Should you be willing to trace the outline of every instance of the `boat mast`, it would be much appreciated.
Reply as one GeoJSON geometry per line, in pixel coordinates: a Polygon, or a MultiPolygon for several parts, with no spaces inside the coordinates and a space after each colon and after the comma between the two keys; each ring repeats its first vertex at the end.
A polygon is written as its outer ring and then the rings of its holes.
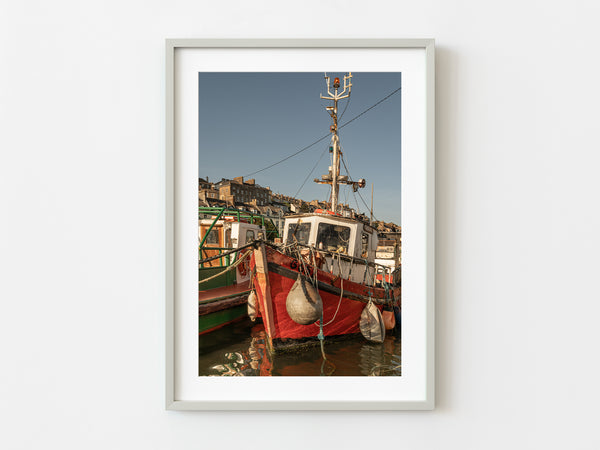
{"type": "Polygon", "coordinates": [[[328,96],[319,95],[321,99],[329,100],[333,101],[333,106],[327,106],[326,109],[329,113],[333,122],[330,129],[332,135],[331,140],[331,144],[329,149],[332,154],[332,165],[329,169],[329,173],[321,177],[321,180],[314,178],[314,182],[321,184],[327,184],[332,185],[330,201],[330,210],[334,213],[338,213],[339,184],[347,184],[353,186],[354,191],[365,186],[366,182],[363,178],[356,182],[348,181],[348,176],[340,176],[340,162],[341,152],[338,133],[338,101],[349,97],[351,92],[352,82],[351,84],[352,75],[350,71],[344,78],[344,83],[343,90],[339,93],[340,85],[340,79],[336,77],[333,83],[333,94],[331,90],[330,77],[325,75],[328,96]]]}
{"type": "Polygon", "coordinates": [[[330,210],[337,214],[339,190],[340,176],[340,158],[341,152],[339,143],[338,128],[338,101],[350,97],[352,84],[351,81],[352,76],[351,72],[346,76],[344,76],[344,83],[343,90],[339,93],[340,83],[339,78],[335,78],[333,83],[334,93],[331,92],[330,81],[330,77],[325,75],[328,96],[319,95],[321,99],[329,100],[333,100],[333,106],[325,107],[331,116],[333,123],[330,128],[332,134],[330,150],[332,154],[332,166],[328,175],[323,177],[324,182],[332,185],[330,202],[331,202],[330,210]]]}

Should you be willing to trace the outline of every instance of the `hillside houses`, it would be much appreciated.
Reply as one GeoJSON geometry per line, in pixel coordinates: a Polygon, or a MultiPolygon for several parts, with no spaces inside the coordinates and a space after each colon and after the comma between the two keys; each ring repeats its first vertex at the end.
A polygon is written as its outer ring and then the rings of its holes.
{"type": "MultiPolygon", "coordinates": [[[[283,234],[283,224],[285,215],[310,212],[317,210],[329,210],[329,202],[314,200],[308,202],[303,200],[277,193],[272,192],[270,188],[258,185],[254,179],[244,180],[244,176],[231,179],[222,178],[219,182],[212,183],[207,179],[199,178],[198,196],[199,206],[208,207],[224,207],[240,209],[256,214],[260,214],[272,220],[281,235],[283,234]]],[[[369,217],[356,211],[347,204],[342,204],[340,213],[345,217],[355,218],[369,223],[369,217]]],[[[396,224],[376,221],[371,224],[381,233],[400,233],[400,227],[396,224]]]]}

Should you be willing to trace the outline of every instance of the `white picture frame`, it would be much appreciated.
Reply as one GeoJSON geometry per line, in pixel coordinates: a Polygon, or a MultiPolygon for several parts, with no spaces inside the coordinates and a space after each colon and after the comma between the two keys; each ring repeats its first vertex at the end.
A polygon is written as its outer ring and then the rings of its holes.
{"type": "MultiPolygon", "coordinates": [[[[434,348],[435,286],[434,260],[435,254],[435,67],[433,39],[298,39],[263,40],[217,39],[168,39],[166,43],[166,116],[165,199],[166,403],[167,410],[429,410],[434,408],[435,362],[434,348]],[[338,54],[343,56],[334,66],[352,65],[349,70],[392,71],[397,70],[414,75],[414,104],[403,110],[403,118],[411,112],[414,140],[408,148],[402,142],[403,314],[403,364],[401,377],[267,377],[199,377],[193,368],[197,361],[192,342],[188,342],[186,331],[195,291],[197,308],[197,283],[190,282],[195,268],[187,247],[188,228],[197,235],[197,223],[193,219],[198,195],[187,190],[197,182],[197,145],[193,147],[193,117],[186,113],[183,99],[194,98],[186,79],[199,70],[214,71],[295,71],[301,63],[305,72],[310,64],[338,54]]],[[[406,93],[412,87],[403,83],[403,98],[412,98],[406,93]]]]}

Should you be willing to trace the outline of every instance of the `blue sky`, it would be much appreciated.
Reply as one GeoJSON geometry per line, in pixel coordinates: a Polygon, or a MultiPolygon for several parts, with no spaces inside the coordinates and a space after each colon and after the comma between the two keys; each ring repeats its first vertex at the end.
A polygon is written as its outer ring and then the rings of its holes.
{"type": "MultiPolygon", "coordinates": [[[[317,184],[312,181],[327,172],[330,162],[329,137],[287,161],[259,173],[252,174],[300,150],[328,133],[331,120],[324,108],[332,103],[320,99],[320,94],[327,95],[324,73],[211,73],[201,72],[199,78],[199,176],[213,181],[240,176],[255,179],[258,184],[269,187],[276,192],[310,201],[314,199],[328,200],[330,186],[317,184]],[[302,188],[302,184],[319,159],[319,163],[302,188]]],[[[400,224],[400,146],[401,90],[344,128],[339,133],[344,157],[352,179],[366,178],[367,186],[359,191],[366,204],[370,205],[372,182],[374,186],[374,216],[378,219],[400,224]]],[[[341,126],[401,86],[401,73],[353,73],[352,92],[346,111],[339,121],[341,126]]],[[[357,193],[353,195],[351,187],[341,185],[339,201],[363,212],[369,211],[357,193]]],[[[349,100],[341,100],[338,107],[340,115],[349,100]]],[[[336,76],[343,80],[343,73],[328,73],[332,80],[336,76]]],[[[342,174],[347,174],[342,164],[342,174]]]]}

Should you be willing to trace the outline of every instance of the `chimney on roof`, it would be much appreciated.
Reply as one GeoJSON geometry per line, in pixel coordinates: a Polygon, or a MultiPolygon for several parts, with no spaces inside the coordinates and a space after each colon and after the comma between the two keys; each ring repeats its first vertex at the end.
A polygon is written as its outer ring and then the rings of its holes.
{"type": "Polygon", "coordinates": [[[244,182],[243,180],[243,176],[239,176],[241,177],[236,177],[232,180],[238,183],[242,183],[244,182]]]}

